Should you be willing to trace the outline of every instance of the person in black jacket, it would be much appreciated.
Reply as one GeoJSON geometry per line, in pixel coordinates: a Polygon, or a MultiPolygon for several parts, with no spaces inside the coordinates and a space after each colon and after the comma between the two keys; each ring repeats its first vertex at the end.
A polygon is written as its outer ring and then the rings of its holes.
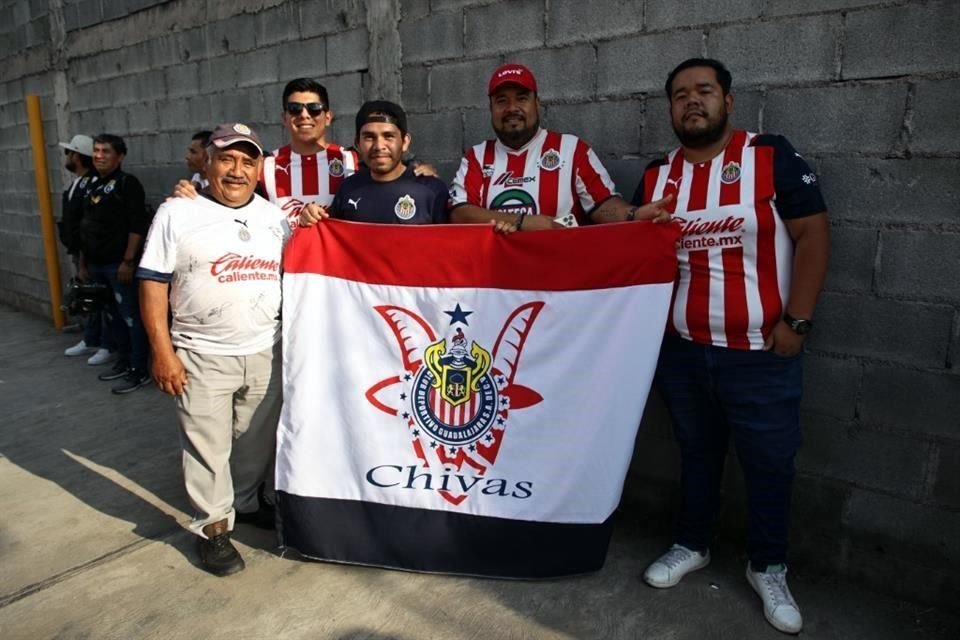
{"type": "MultiPolygon", "coordinates": [[[[97,180],[97,175],[92,162],[93,140],[90,136],[77,134],[68,142],[58,143],[64,150],[64,167],[76,176],[64,191],[62,197],[61,218],[58,226],[60,239],[71,257],[76,275],[78,274],[80,247],[80,224],[83,212],[83,203],[87,192],[97,180]]],[[[98,309],[87,315],[83,340],[63,351],[67,357],[90,356],[87,361],[89,365],[100,365],[114,360],[116,348],[110,331],[103,330],[104,314],[98,309]]]]}
{"type": "Polygon", "coordinates": [[[116,394],[129,393],[150,382],[147,365],[148,344],[140,315],[137,285],[133,278],[144,239],[152,218],[146,206],[144,189],[136,177],[122,171],[121,165],[127,149],[122,137],[101,133],[94,139],[93,164],[97,174],[97,181],[87,192],[83,201],[83,213],[80,225],[80,277],[108,284],[112,289],[115,301],[108,310],[120,357],[112,371],[99,375],[100,380],[123,380],[111,390],[116,394]]]}

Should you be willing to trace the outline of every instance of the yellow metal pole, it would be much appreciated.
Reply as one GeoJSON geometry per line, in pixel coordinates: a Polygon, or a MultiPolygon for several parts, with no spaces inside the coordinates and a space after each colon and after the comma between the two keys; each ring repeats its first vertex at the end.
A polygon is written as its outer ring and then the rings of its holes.
{"type": "Polygon", "coordinates": [[[53,320],[56,329],[62,329],[66,323],[62,308],[60,268],[54,228],[54,220],[49,186],[46,152],[39,96],[29,94],[26,98],[27,111],[33,155],[35,178],[41,224],[41,228],[45,254],[53,320]]]}

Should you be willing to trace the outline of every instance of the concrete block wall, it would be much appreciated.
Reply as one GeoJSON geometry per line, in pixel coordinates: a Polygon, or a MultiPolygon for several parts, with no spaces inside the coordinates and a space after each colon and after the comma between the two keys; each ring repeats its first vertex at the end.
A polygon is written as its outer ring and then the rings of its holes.
{"type": "MultiPolygon", "coordinates": [[[[126,136],[131,152],[125,165],[144,180],[154,204],[185,171],[181,155],[192,132],[230,118],[250,122],[271,147],[285,142],[280,122],[280,90],[293,75],[312,75],[328,86],[336,114],[332,138],[344,144],[352,140],[352,117],[363,98],[398,98],[410,112],[414,153],[451,179],[464,148],[492,136],[485,92],[490,72],[504,60],[530,64],[540,81],[545,125],[579,134],[592,145],[628,198],[646,162],[675,146],[661,86],[669,69],[686,57],[705,55],[724,60],[733,71],[737,126],[786,135],[818,171],[831,216],[835,252],[805,363],[804,446],[799,461],[792,554],[798,570],[834,572],[907,597],[952,606],[960,592],[954,570],[960,558],[955,532],[960,530],[960,371],[960,286],[954,274],[960,253],[960,136],[953,104],[960,87],[960,3],[944,0],[694,0],[506,0],[240,0],[236,2],[61,0],[34,2],[0,0],[0,9],[14,18],[0,26],[0,276],[0,301],[48,314],[23,96],[33,92],[43,96],[48,146],[77,132],[111,131],[126,136]]],[[[627,486],[623,510],[666,536],[676,491],[677,465],[668,419],[656,396],[648,407],[627,486]]],[[[732,452],[721,528],[725,540],[742,542],[743,491],[732,452]]],[[[61,171],[51,167],[55,191],[62,186],[61,171]]],[[[63,156],[50,146],[51,161],[63,156]]]]}

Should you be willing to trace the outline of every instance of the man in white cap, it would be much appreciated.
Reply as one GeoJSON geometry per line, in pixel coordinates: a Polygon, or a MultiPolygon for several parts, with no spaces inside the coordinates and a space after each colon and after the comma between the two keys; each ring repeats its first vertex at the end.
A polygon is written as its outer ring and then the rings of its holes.
{"type": "Polygon", "coordinates": [[[210,183],[200,198],[171,198],[158,209],[136,277],[140,279],[143,318],[151,346],[153,382],[163,391],[175,397],[180,426],[185,486],[196,513],[189,529],[199,536],[199,552],[203,568],[220,577],[241,571],[246,565],[229,539],[235,520],[265,527],[272,527],[271,510],[259,502],[258,489],[271,468],[281,401],[280,316],[282,250],[291,230],[282,210],[254,193],[263,160],[263,148],[256,134],[240,122],[219,125],[212,134],[206,176],[210,183]],[[168,298],[174,324],[168,326],[168,298]]]}
{"type": "MultiPolygon", "coordinates": [[[[83,200],[89,188],[96,183],[98,175],[94,168],[92,160],[93,150],[93,140],[90,136],[79,134],[72,137],[70,141],[58,143],[64,150],[64,167],[75,176],[68,187],[64,190],[62,198],[61,219],[58,225],[59,237],[73,260],[75,273],[78,271],[78,261],[81,248],[80,225],[83,214],[83,200]]],[[[90,366],[108,363],[116,358],[116,350],[111,332],[105,329],[103,321],[103,312],[98,310],[88,315],[85,327],[84,337],[81,341],[65,350],[64,355],[71,357],[90,355],[87,362],[90,366]]]]}

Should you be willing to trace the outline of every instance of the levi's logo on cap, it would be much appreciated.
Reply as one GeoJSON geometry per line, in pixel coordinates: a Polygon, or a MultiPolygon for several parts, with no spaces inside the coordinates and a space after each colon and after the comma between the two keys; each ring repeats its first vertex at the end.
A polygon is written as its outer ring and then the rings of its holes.
{"type": "Polygon", "coordinates": [[[537,83],[531,71],[523,65],[514,63],[510,63],[501,66],[494,72],[490,79],[488,87],[488,95],[491,95],[502,86],[508,84],[512,84],[520,86],[532,92],[537,93],[537,83]]]}

